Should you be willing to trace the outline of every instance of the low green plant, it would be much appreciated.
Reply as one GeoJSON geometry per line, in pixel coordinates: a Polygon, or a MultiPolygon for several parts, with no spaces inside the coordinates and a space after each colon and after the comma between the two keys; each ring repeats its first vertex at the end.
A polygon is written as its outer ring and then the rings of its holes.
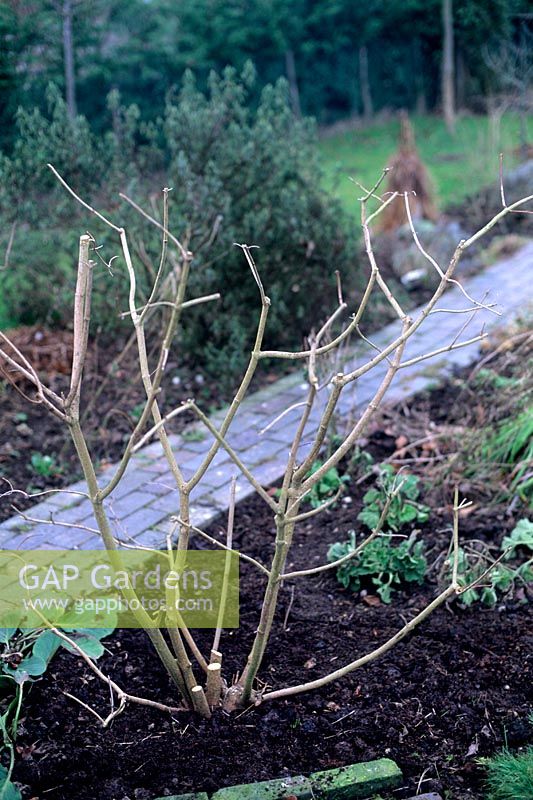
{"type": "MultiPolygon", "coordinates": [[[[422,583],[427,569],[427,562],[423,553],[424,545],[423,541],[416,541],[415,534],[398,544],[394,544],[392,535],[382,534],[371,541],[352,559],[339,566],[336,572],[337,578],[344,587],[358,592],[368,581],[377,588],[377,592],[384,603],[390,603],[393,591],[403,583],[422,583]]],[[[329,548],[327,556],[329,561],[333,562],[353,552],[356,548],[356,534],[351,530],[349,540],[341,543],[337,542],[329,548]]]]}
{"type": "Polygon", "coordinates": [[[187,442],[197,442],[204,441],[207,435],[204,431],[195,427],[184,430],[181,435],[183,440],[187,442]]]}
{"type": "MultiPolygon", "coordinates": [[[[2,672],[18,681],[26,681],[26,676],[30,678],[37,678],[45,673],[52,658],[61,646],[72,652],[77,652],[74,648],[50,630],[43,630],[6,628],[0,630],[0,643],[4,646],[3,651],[0,655],[2,672]]],[[[89,658],[97,659],[103,654],[105,649],[100,640],[113,632],[113,628],[90,629],[76,628],[63,628],[64,631],[89,658]]]]}
{"type": "MultiPolygon", "coordinates": [[[[516,585],[524,585],[533,581],[533,557],[517,566],[512,566],[507,563],[498,562],[478,586],[466,589],[460,596],[461,604],[468,607],[478,601],[490,607],[494,607],[502,596],[514,591],[516,585]]],[[[479,549],[459,548],[458,582],[461,587],[466,587],[480,578],[494,560],[487,545],[479,549]]],[[[516,556],[517,548],[522,548],[533,554],[533,523],[526,519],[519,521],[509,536],[503,538],[500,550],[505,562],[516,556]]],[[[451,568],[448,564],[443,575],[445,581],[449,578],[451,568]]]]}
{"type": "Polygon", "coordinates": [[[33,473],[39,476],[47,478],[57,475],[61,472],[61,468],[57,463],[54,457],[49,455],[36,452],[34,452],[31,457],[30,462],[33,473]]]}
{"type": "Polygon", "coordinates": [[[390,499],[390,504],[384,526],[393,531],[397,531],[404,525],[411,522],[423,523],[429,519],[429,508],[417,501],[420,492],[418,476],[410,474],[398,474],[390,464],[380,464],[376,486],[366,492],[363,498],[364,506],[357,519],[362,522],[371,530],[375,529],[387,500],[390,499]]]}
{"type": "Polygon", "coordinates": [[[502,541],[501,548],[504,551],[508,551],[505,557],[508,560],[514,556],[517,548],[525,548],[533,553],[533,522],[527,519],[521,519],[517,524],[509,536],[505,536],[502,541]]]}
{"type": "Polygon", "coordinates": [[[496,389],[502,389],[513,388],[519,385],[520,381],[514,377],[508,377],[501,375],[493,369],[483,368],[477,372],[474,383],[478,386],[489,385],[496,389]]]}
{"type": "Polygon", "coordinates": [[[483,461],[498,465],[510,473],[511,478],[510,487],[511,491],[516,493],[526,503],[533,499],[533,475],[531,467],[533,460],[533,408],[527,408],[515,417],[503,420],[498,424],[494,433],[490,433],[483,441],[479,451],[479,455],[483,461]]]}
{"type": "MultiPolygon", "coordinates": [[[[349,475],[340,475],[336,467],[332,467],[324,475],[313,487],[306,498],[313,508],[317,508],[340,491],[345,483],[350,481],[349,475]]],[[[322,467],[322,461],[318,460],[313,463],[309,472],[306,477],[309,477],[322,467]]]]}
{"type": "MultiPolygon", "coordinates": [[[[11,779],[15,755],[15,744],[25,687],[45,673],[52,658],[60,647],[76,652],[74,648],[50,630],[21,630],[14,628],[0,629],[0,644],[3,648],[0,654],[0,731],[4,748],[9,755],[9,765],[5,767],[0,765],[0,800],[20,800],[21,794],[11,779]]],[[[100,658],[104,651],[101,639],[113,632],[113,628],[101,629],[64,629],[69,636],[85,654],[94,659],[100,658]]]]}
{"type": "Polygon", "coordinates": [[[138,422],[143,412],[144,408],[144,404],[140,403],[132,407],[129,413],[132,419],[136,422],[138,422]]]}
{"type": "Polygon", "coordinates": [[[374,465],[374,460],[371,454],[360,447],[356,446],[350,458],[349,467],[349,471],[352,473],[356,473],[361,477],[369,473],[374,465]]]}
{"type": "Polygon", "coordinates": [[[487,769],[486,783],[488,792],[487,800],[531,800],[533,796],[533,747],[529,746],[523,753],[512,753],[506,749],[490,758],[479,760],[487,769]]]}

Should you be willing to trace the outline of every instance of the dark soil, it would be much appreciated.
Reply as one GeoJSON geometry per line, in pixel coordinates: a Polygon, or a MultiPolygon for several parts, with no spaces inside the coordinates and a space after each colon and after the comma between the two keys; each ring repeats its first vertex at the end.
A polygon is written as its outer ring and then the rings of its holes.
{"type": "MultiPolygon", "coordinates": [[[[386,756],[396,759],[404,774],[404,786],[390,796],[400,800],[420,791],[438,791],[455,800],[483,800],[483,769],[476,760],[504,746],[519,747],[532,738],[527,718],[533,683],[531,618],[523,589],[492,610],[478,606],[467,610],[454,603],[440,609],[385,657],[320,690],[263,705],[231,717],[218,710],[211,721],[202,721],[185,712],[171,716],[131,705],[108,729],[63,693],[67,691],[105,715],[109,706],[108,693],[80,659],[64,652],[54,659],[47,675],[33,686],[23,708],[14,778],[25,786],[24,798],[63,800],[152,800],[156,796],[196,790],[212,791],[222,786],[313,771],[386,756]]],[[[273,688],[315,679],[381,644],[426,605],[438,590],[435,568],[425,584],[398,593],[391,605],[384,605],[372,594],[355,595],[340,588],[332,573],[284,585],[269,650],[260,677],[273,688]]],[[[127,690],[172,704],[177,699],[143,632],[121,631],[108,640],[108,653],[98,664],[127,690]]],[[[366,485],[352,483],[341,507],[303,524],[291,555],[290,569],[323,563],[329,544],[343,538],[354,527],[366,485]]],[[[241,626],[222,635],[225,675],[230,676],[242,669],[257,622],[264,582],[254,568],[241,561],[241,626]]],[[[375,429],[365,445],[378,461],[397,449],[402,420],[438,418],[451,413],[458,389],[452,386],[418,397],[396,417],[395,428],[375,429]]],[[[274,533],[271,516],[262,501],[254,498],[237,506],[236,547],[267,563],[273,552],[274,533]]],[[[488,508],[479,503],[461,521],[461,540],[478,539],[497,545],[521,515],[509,514],[502,504],[488,508]]],[[[450,538],[451,506],[438,504],[444,493],[443,486],[428,488],[424,498],[436,510],[421,530],[430,564],[446,549],[450,538]]],[[[198,633],[198,642],[208,651],[211,634],[198,633]]],[[[222,519],[210,529],[218,536],[226,521],[222,519]]]]}
{"type": "MultiPolygon", "coordinates": [[[[264,704],[231,717],[218,710],[208,722],[181,711],[173,716],[132,705],[105,731],[94,716],[64,694],[68,692],[105,715],[109,709],[109,693],[80,659],[63,651],[55,657],[46,675],[32,686],[23,705],[14,778],[23,786],[23,800],[152,800],[156,797],[296,774],[387,756],[395,759],[405,774],[403,787],[390,796],[400,800],[421,791],[436,791],[454,800],[484,800],[483,769],[477,760],[505,746],[518,747],[532,740],[528,719],[533,687],[533,636],[526,592],[523,586],[492,609],[476,605],[467,610],[454,602],[440,609],[383,658],[318,691],[264,704]]],[[[527,511],[505,492],[505,479],[498,473],[481,482],[464,470],[464,440],[469,430],[491,423],[505,412],[505,403],[496,403],[493,379],[483,385],[464,380],[465,375],[384,413],[361,445],[378,461],[387,458],[414,471],[426,481],[423,499],[432,509],[431,519],[420,528],[431,570],[425,584],[398,591],[391,605],[383,605],[369,587],[358,596],[341,588],[332,572],[283,585],[274,630],[259,678],[274,689],[317,678],[377,647],[419,612],[439,591],[438,570],[450,541],[453,487],[457,478],[465,474],[461,487],[474,504],[461,518],[461,540],[479,540],[496,547],[527,511]]],[[[107,640],[108,651],[98,664],[129,692],[175,705],[176,695],[142,631],[120,631],[107,640]]],[[[288,569],[324,563],[328,546],[355,528],[364,493],[372,476],[353,479],[338,507],[299,526],[288,569]]],[[[228,680],[243,667],[256,628],[264,584],[256,569],[241,561],[241,628],[223,633],[224,671],[228,680]]],[[[263,501],[253,498],[237,506],[235,546],[267,564],[273,554],[274,522],[263,501]]],[[[532,342],[523,337],[501,344],[501,354],[484,356],[496,373],[512,378],[523,373],[532,342]]],[[[211,633],[198,632],[197,640],[204,652],[210,649],[211,633]]],[[[223,517],[211,526],[212,535],[219,536],[226,523],[223,517]]],[[[511,398],[518,390],[514,383],[506,390],[511,398]]]]}
{"type": "MultiPolygon", "coordinates": [[[[513,602],[495,609],[462,610],[455,605],[441,609],[386,657],[321,690],[284,701],[274,701],[235,717],[218,711],[208,723],[184,713],[172,717],[131,706],[104,731],[95,718],[62,693],[67,691],[106,714],[109,695],[82,662],[66,652],[55,658],[47,676],[33,686],[23,710],[15,779],[28,787],[23,797],[62,800],[151,800],[156,796],[191,790],[214,790],[222,786],[312,771],[385,756],[395,759],[405,774],[404,786],[394,797],[411,797],[419,784],[426,790],[445,791],[455,800],[485,797],[480,786],[482,771],[476,760],[507,743],[513,746],[524,744],[532,731],[526,720],[533,682],[531,622],[528,609],[513,602]]],[[[434,583],[399,595],[392,605],[372,606],[342,590],[329,572],[325,578],[296,583],[291,610],[291,585],[283,589],[275,630],[260,678],[275,687],[311,680],[378,646],[420,610],[436,592],[434,583]]],[[[143,633],[123,630],[109,640],[109,652],[99,665],[129,691],[172,703],[176,699],[143,633]]],[[[227,676],[242,668],[257,620],[262,582],[245,563],[241,573],[241,628],[222,637],[227,676]]],[[[294,551],[293,566],[323,561],[328,544],[340,537],[354,524],[354,506],[330,515],[325,522],[306,526],[294,551]]],[[[260,501],[252,500],[239,507],[238,546],[266,561],[272,550],[272,524],[260,501]]],[[[495,518],[475,522],[469,517],[463,536],[497,538],[511,523],[495,518]]],[[[438,547],[446,545],[450,516],[436,516],[425,535],[438,547]]]]}

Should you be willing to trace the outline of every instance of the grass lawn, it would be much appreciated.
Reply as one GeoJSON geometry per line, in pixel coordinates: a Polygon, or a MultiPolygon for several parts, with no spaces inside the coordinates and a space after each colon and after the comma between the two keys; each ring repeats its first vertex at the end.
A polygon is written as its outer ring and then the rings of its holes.
{"type": "MultiPolygon", "coordinates": [[[[499,141],[492,141],[488,117],[466,116],[458,120],[455,138],[449,135],[442,120],[433,116],[416,116],[412,118],[418,150],[431,175],[436,190],[439,207],[444,208],[453,201],[459,201],[472,192],[498,179],[499,171],[498,155],[500,151],[505,153],[505,166],[508,170],[518,161],[512,151],[519,146],[519,123],[517,115],[509,114],[502,119],[499,141]]],[[[319,142],[325,174],[325,186],[341,199],[348,213],[358,213],[358,199],[361,191],[349,180],[350,176],[368,187],[373,185],[397,147],[400,122],[396,119],[360,129],[324,137],[319,142]]],[[[533,116],[529,116],[530,132],[533,116]]]]}

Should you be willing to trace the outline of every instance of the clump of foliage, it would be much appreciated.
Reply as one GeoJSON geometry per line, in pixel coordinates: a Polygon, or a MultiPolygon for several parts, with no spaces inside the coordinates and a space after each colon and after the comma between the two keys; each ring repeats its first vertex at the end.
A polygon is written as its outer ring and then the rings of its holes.
{"type": "MultiPolygon", "coordinates": [[[[423,553],[424,543],[412,536],[398,544],[393,543],[391,534],[384,534],[374,539],[361,549],[359,554],[338,567],[336,574],[341,585],[356,592],[360,590],[367,579],[377,588],[377,592],[384,603],[390,603],[393,591],[403,583],[422,583],[427,569],[427,562],[423,553]]],[[[332,562],[344,557],[356,549],[356,534],[352,531],[347,542],[333,544],[328,551],[328,560],[332,562]]]]}
{"type": "Polygon", "coordinates": [[[36,452],[32,454],[30,461],[32,471],[37,475],[43,477],[51,477],[60,473],[61,469],[57,464],[55,458],[50,455],[36,452]]]}
{"type": "MultiPolygon", "coordinates": [[[[9,756],[9,767],[0,766],[0,800],[21,800],[21,794],[11,780],[15,754],[15,745],[25,688],[46,672],[51,660],[61,646],[76,653],[70,645],[50,630],[0,628],[0,644],[2,648],[0,655],[0,731],[2,744],[9,756]]],[[[100,640],[112,633],[113,629],[68,629],[69,636],[85,654],[97,660],[103,653],[105,649],[100,640]]]]}
{"type": "Polygon", "coordinates": [[[485,385],[491,386],[495,389],[499,389],[516,388],[519,383],[516,377],[508,377],[500,374],[495,370],[488,368],[481,368],[476,374],[474,383],[481,388],[485,385]]]}
{"type": "MultiPolygon", "coordinates": [[[[518,585],[527,585],[533,581],[533,558],[529,558],[516,567],[506,563],[517,555],[517,550],[522,550],[533,555],[533,522],[523,518],[517,524],[509,536],[503,538],[499,553],[504,557],[483,579],[482,583],[475,587],[469,588],[460,595],[460,600],[463,605],[468,607],[479,601],[490,608],[496,605],[500,597],[512,593],[518,585]]],[[[480,549],[466,548],[459,548],[459,573],[458,582],[461,587],[466,587],[481,578],[494,559],[486,545],[480,549]]],[[[449,577],[450,567],[445,569],[445,578],[449,577]]]]}
{"type": "Polygon", "coordinates": [[[486,783],[488,792],[487,800],[530,800],[533,796],[533,747],[529,746],[523,753],[511,753],[506,749],[490,758],[482,760],[487,770],[487,776],[486,783]]]}
{"type": "Polygon", "coordinates": [[[510,489],[518,494],[520,498],[526,502],[533,497],[533,474],[530,467],[533,462],[533,408],[527,408],[513,418],[505,419],[500,422],[494,432],[486,437],[481,445],[480,452],[482,459],[505,469],[511,476],[510,489]]]}
{"type": "MultiPolygon", "coordinates": [[[[341,491],[344,484],[350,481],[350,475],[340,475],[337,467],[331,467],[320,479],[313,487],[306,498],[313,508],[317,508],[341,491]]],[[[313,464],[311,469],[307,475],[308,477],[314,474],[317,470],[321,468],[323,462],[317,459],[313,464]]]]}
{"type": "Polygon", "coordinates": [[[530,315],[527,311],[505,335],[504,341],[497,341],[498,355],[494,368],[481,368],[462,386],[469,406],[477,410],[470,418],[465,429],[465,434],[458,446],[460,457],[465,473],[479,492],[490,500],[519,502],[528,509],[533,501],[533,404],[533,356],[530,315]]]}
{"type": "MultiPolygon", "coordinates": [[[[367,579],[376,587],[383,602],[390,603],[393,591],[404,582],[422,583],[427,569],[427,562],[423,553],[424,541],[416,541],[415,534],[398,544],[393,543],[392,531],[396,532],[404,525],[414,522],[425,522],[429,517],[429,508],[418,502],[419,492],[419,479],[413,475],[398,475],[390,464],[380,464],[375,487],[365,493],[363,500],[364,506],[357,518],[374,532],[378,527],[385,508],[388,503],[387,513],[381,527],[389,530],[372,539],[352,558],[339,566],[336,572],[337,578],[344,587],[359,591],[367,579]]],[[[351,531],[347,541],[334,543],[328,550],[328,561],[334,562],[358,550],[355,531],[351,531]]]]}
{"type": "Polygon", "coordinates": [[[377,525],[386,502],[388,498],[390,502],[384,526],[396,532],[404,525],[410,523],[423,523],[429,519],[429,508],[417,501],[420,493],[419,478],[413,474],[398,475],[390,464],[380,464],[376,486],[366,492],[363,498],[364,507],[358,516],[358,520],[364,523],[372,531],[377,525]]]}
{"type": "Polygon", "coordinates": [[[505,536],[502,541],[501,546],[502,551],[507,551],[505,558],[509,559],[516,555],[517,548],[523,548],[533,553],[533,522],[527,519],[521,519],[517,524],[509,536],[505,536]]]}
{"type": "MultiPolygon", "coordinates": [[[[269,341],[276,347],[297,345],[308,332],[308,320],[327,316],[335,295],[335,269],[340,269],[346,291],[354,283],[353,253],[339,204],[323,192],[313,124],[293,117],[285,81],[264,88],[256,105],[251,104],[256,75],[250,64],[239,74],[228,68],[222,75],[211,74],[206,94],[198,88],[191,73],[186,73],[180,90],[169,94],[163,116],[150,122],[143,121],[136,106],[122,107],[116,91],[108,98],[110,125],[100,134],[93,133],[84,117],[70,118],[58,90],[51,86],[47,94],[48,112],[20,110],[17,117],[18,134],[12,153],[0,155],[0,217],[4,250],[14,221],[17,225],[8,269],[0,274],[0,292],[15,315],[25,322],[64,322],[70,317],[76,265],[70,254],[75,250],[69,234],[73,214],[70,200],[45,165],[51,162],[76,191],[97,196],[99,205],[113,219],[121,191],[149,209],[150,214],[162,219],[162,186],[172,186],[169,224],[192,252],[190,296],[200,296],[224,289],[218,306],[192,308],[181,336],[184,352],[221,381],[233,382],[247,360],[253,341],[249,323],[250,311],[256,308],[255,284],[250,282],[236,240],[256,244],[265,252],[264,266],[272,302],[268,328],[269,341]]],[[[110,233],[83,210],[74,211],[82,227],[88,228],[102,247],[96,268],[92,309],[92,321],[108,330],[124,324],[116,312],[127,309],[127,276],[123,257],[110,262],[110,233]]],[[[156,268],[161,234],[126,205],[120,210],[133,243],[139,294],[147,298],[156,268]]],[[[178,254],[169,246],[168,264],[175,265],[178,254]]],[[[167,285],[170,297],[178,272],[167,285]]],[[[154,323],[159,331],[161,308],[154,323]]]]}

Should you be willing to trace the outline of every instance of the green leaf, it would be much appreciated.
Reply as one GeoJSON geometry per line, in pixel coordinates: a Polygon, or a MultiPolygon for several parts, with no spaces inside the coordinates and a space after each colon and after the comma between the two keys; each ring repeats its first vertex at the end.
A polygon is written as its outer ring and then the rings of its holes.
{"type": "Polygon", "coordinates": [[[15,674],[23,673],[24,672],[33,677],[39,676],[45,673],[47,668],[47,663],[42,657],[31,655],[24,658],[17,667],[15,674]]]}
{"type": "Polygon", "coordinates": [[[533,522],[527,519],[521,519],[517,524],[509,536],[503,538],[501,546],[502,551],[510,549],[506,556],[506,560],[512,558],[515,554],[516,547],[523,547],[533,551],[533,522]]]}
{"type": "Polygon", "coordinates": [[[486,587],[482,590],[480,599],[483,604],[492,607],[496,605],[498,600],[497,594],[495,589],[491,587],[486,587]]]}
{"type": "Polygon", "coordinates": [[[0,628],[0,643],[7,644],[16,632],[18,628],[0,628]]]}
{"type": "Polygon", "coordinates": [[[0,800],[21,800],[22,797],[20,792],[17,787],[13,784],[8,775],[8,771],[5,767],[0,765],[0,800]]]}
{"type": "Polygon", "coordinates": [[[51,659],[61,645],[62,641],[53,631],[45,631],[40,634],[33,645],[32,654],[35,656],[40,658],[48,665],[51,659]]]}
{"type": "Polygon", "coordinates": [[[106,628],[77,628],[74,633],[84,636],[95,637],[93,638],[101,639],[106,637],[110,635],[115,632],[115,627],[110,627],[106,628]]]}
{"type": "Polygon", "coordinates": [[[477,591],[474,589],[469,589],[460,595],[461,601],[462,604],[467,607],[471,606],[473,603],[477,601],[479,596],[477,591]]]}
{"type": "MultiPolygon", "coordinates": [[[[105,648],[98,639],[91,634],[85,633],[82,635],[76,635],[72,637],[75,642],[78,646],[88,657],[96,660],[105,652],[105,648]]],[[[77,654],[76,649],[71,644],[64,642],[63,647],[72,653],[77,654]]]]}
{"type": "MultiPolygon", "coordinates": [[[[394,545],[392,536],[383,535],[374,539],[355,556],[337,569],[337,578],[344,587],[358,592],[366,579],[375,586],[384,603],[390,603],[394,588],[404,582],[423,582],[427,567],[427,562],[423,552],[424,542],[415,542],[414,536],[398,545],[394,545]]],[[[355,532],[350,532],[350,541],[332,544],[328,551],[328,561],[334,561],[353,551],[356,545],[355,532]]]]}

